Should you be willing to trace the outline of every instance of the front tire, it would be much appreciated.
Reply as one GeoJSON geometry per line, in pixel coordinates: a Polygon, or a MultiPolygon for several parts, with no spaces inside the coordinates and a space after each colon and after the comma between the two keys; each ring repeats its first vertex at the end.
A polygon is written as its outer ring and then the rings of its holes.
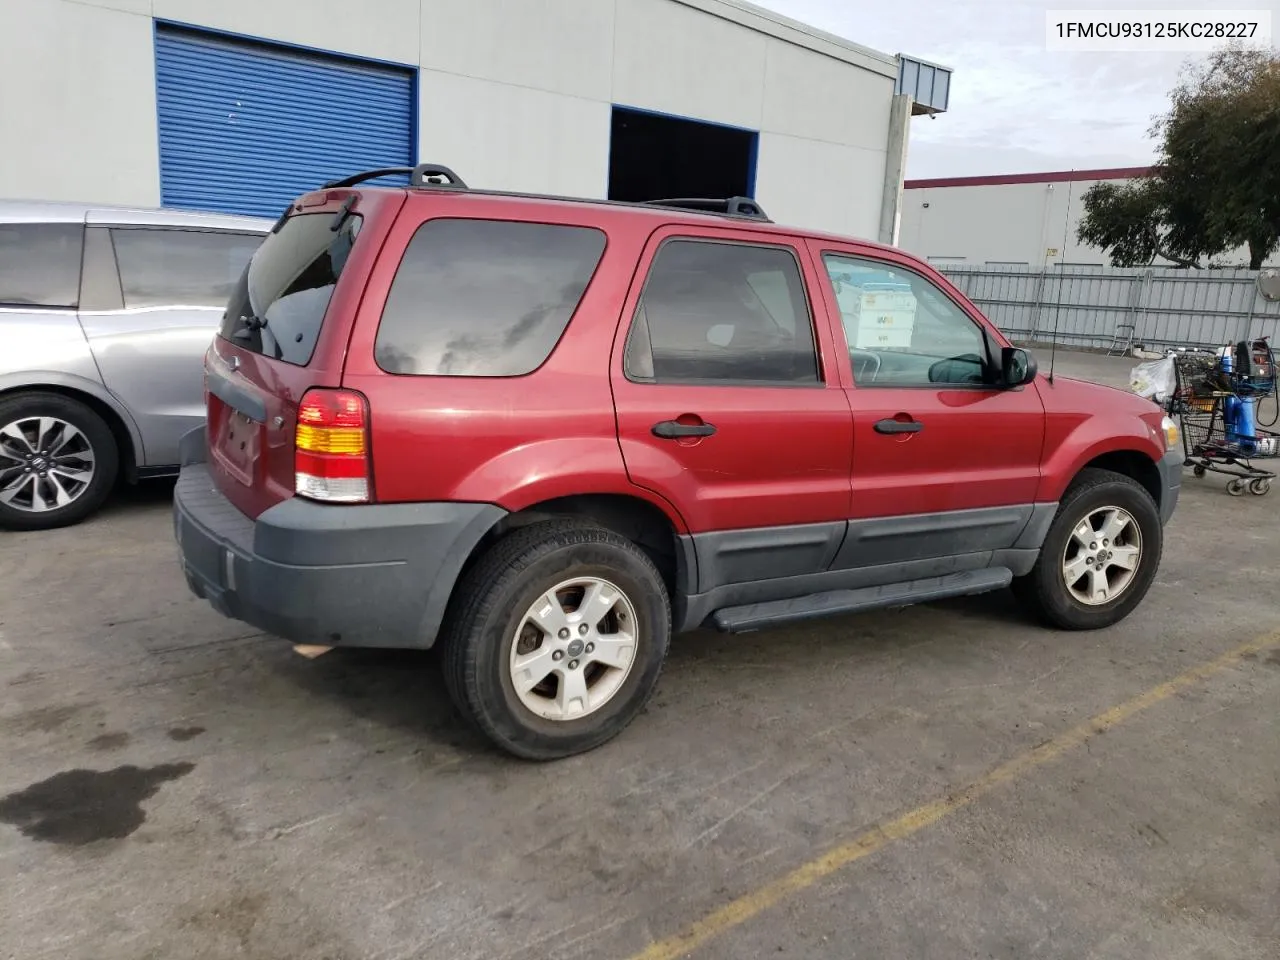
{"type": "Polygon", "coordinates": [[[1063,497],[1032,572],[1014,581],[1014,592],[1029,610],[1048,625],[1067,630],[1090,630],[1108,627],[1123,620],[1142,602],[1158,570],[1163,548],[1163,529],[1156,504],[1148,491],[1130,477],[1102,469],[1084,470],[1063,497]]]}
{"type": "Polygon", "coordinates": [[[464,715],[499,747],[524,759],[551,760],[586,752],[614,738],[640,712],[653,692],[667,653],[670,633],[670,609],[666,586],[651,560],[632,542],[606,529],[578,521],[547,521],[521,529],[498,541],[464,578],[455,595],[442,636],[442,664],[449,695],[464,715]]]}
{"type": "Polygon", "coordinates": [[[30,531],[75,525],[97,511],[109,496],[119,473],[119,453],[113,433],[100,416],[84,404],[57,393],[31,392],[0,400],[0,528],[30,531]]]}

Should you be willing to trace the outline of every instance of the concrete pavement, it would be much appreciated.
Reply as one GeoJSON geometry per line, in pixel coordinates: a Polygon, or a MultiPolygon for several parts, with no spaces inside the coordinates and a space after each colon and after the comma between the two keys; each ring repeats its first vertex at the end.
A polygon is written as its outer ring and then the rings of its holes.
{"type": "MultiPolygon", "coordinates": [[[[622,737],[594,753],[551,765],[524,765],[492,751],[453,716],[430,655],[340,651],[310,662],[189,597],[177,567],[164,485],[135,492],[83,527],[37,535],[0,535],[0,957],[135,960],[262,958],[266,960],[524,960],[674,956],[671,936],[704,928],[695,958],[1110,958],[1274,960],[1280,953],[1280,616],[1273,597],[1280,556],[1279,496],[1227,498],[1218,479],[1187,480],[1156,584],[1139,613],[1108,632],[1068,636],[1027,624],[1005,594],[835,620],[741,637],[702,633],[678,640],[653,703],[622,737]],[[823,858],[868,836],[879,846],[824,873],[823,858]],[[1011,763],[1016,771],[969,801],[963,791],[1011,763]],[[771,899],[758,898],[799,869],[810,881],[771,899]],[[1251,638],[1255,648],[1207,672],[1195,672],[1251,638]],[[1042,752],[1084,724],[1088,735],[1046,758],[1042,752]]],[[[1133,361],[1059,354],[1059,373],[1126,379],[1133,361]]]]}

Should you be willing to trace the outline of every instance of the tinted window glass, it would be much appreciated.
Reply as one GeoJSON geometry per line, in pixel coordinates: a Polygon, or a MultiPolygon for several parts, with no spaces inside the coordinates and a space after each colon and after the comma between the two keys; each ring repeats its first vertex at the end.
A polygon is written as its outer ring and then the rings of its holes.
{"type": "Polygon", "coordinates": [[[681,240],[664,243],[653,263],[627,344],[626,366],[629,377],[662,381],[712,381],[818,383],[819,379],[812,328],[802,277],[794,253],[782,248],[681,240]]]}
{"type": "Polygon", "coordinates": [[[588,285],[605,247],[605,234],[595,229],[557,225],[479,220],[443,219],[424,223],[410,243],[391,287],[374,350],[379,367],[391,373],[452,376],[519,376],[532,372],[547,359],[569,322],[588,285]]]}
{"type": "Polygon", "coordinates": [[[353,247],[362,221],[359,216],[349,216],[337,231],[333,230],[334,213],[296,215],[287,219],[277,233],[268,235],[252,256],[228,302],[219,335],[251,351],[303,367],[310,362],[332,294],[353,247]]]}
{"type": "Polygon", "coordinates": [[[119,270],[126,308],[165,306],[203,306],[223,308],[252,254],[261,241],[260,236],[218,232],[171,229],[112,228],[111,233],[119,270]]]}
{"type": "Polygon", "coordinates": [[[0,224],[0,303],[11,305],[26,305],[73,308],[77,306],[83,236],[83,226],[79,224],[0,224]]]}
{"type": "Polygon", "coordinates": [[[823,257],[841,314],[843,328],[850,351],[854,377],[857,385],[926,386],[941,384],[984,384],[990,376],[985,338],[980,327],[935,284],[915,272],[887,263],[829,254],[823,257]]]}

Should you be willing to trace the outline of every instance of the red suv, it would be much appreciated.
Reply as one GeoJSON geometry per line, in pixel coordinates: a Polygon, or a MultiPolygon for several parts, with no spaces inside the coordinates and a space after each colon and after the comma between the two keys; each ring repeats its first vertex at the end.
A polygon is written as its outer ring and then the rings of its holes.
{"type": "Polygon", "coordinates": [[[1092,384],[1045,376],[934,269],[898,249],[776,226],[747,198],[630,204],[472,191],[448,168],[420,165],[405,188],[361,186],[383,170],[329,184],[292,204],[250,261],[206,359],[207,428],[185,438],[174,526],[189,587],[220,611],[301,645],[440,648],[448,686],[460,709],[503,749],[528,758],[562,757],[606,742],[639,712],[655,686],[672,633],[711,625],[733,633],[823,616],[1012,587],[1048,623],[1067,629],[1104,628],[1140,604],[1155,575],[1182,476],[1176,428],[1150,400],[1092,384]]]}

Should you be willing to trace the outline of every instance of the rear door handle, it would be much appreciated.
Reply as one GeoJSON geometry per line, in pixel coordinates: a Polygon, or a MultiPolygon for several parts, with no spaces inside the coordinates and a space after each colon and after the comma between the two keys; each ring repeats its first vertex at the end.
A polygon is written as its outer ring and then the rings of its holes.
{"type": "Polygon", "coordinates": [[[710,423],[684,424],[674,420],[658,422],[652,428],[652,433],[657,437],[665,439],[675,439],[691,437],[705,437],[713,435],[716,431],[716,427],[710,423]]]}
{"type": "Polygon", "coordinates": [[[917,421],[902,421],[890,418],[881,420],[875,423],[874,428],[880,434],[896,434],[917,433],[921,431],[924,425],[917,421]]]}

